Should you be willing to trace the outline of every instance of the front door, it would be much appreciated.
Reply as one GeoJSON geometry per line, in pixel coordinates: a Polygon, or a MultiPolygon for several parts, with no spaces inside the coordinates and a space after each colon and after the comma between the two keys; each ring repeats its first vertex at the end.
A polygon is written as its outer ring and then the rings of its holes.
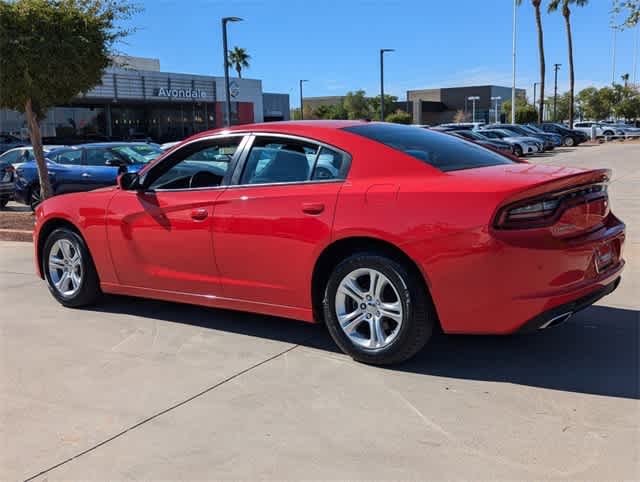
{"type": "Polygon", "coordinates": [[[214,205],[225,189],[225,177],[242,137],[224,139],[205,140],[189,144],[179,149],[148,170],[144,179],[144,188],[139,191],[118,191],[108,207],[107,232],[110,250],[120,285],[208,296],[220,295],[220,288],[212,241],[213,211],[214,205]]]}
{"type": "Polygon", "coordinates": [[[235,184],[221,194],[215,206],[213,231],[215,253],[225,297],[261,303],[304,308],[310,306],[310,281],[314,263],[322,248],[330,242],[333,217],[338,194],[348,165],[348,155],[312,142],[271,136],[256,136],[235,184]]]}

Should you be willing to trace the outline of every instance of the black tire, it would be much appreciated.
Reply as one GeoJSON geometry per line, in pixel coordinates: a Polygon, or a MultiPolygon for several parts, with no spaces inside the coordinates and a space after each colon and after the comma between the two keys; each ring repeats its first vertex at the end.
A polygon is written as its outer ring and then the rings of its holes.
{"type": "Polygon", "coordinates": [[[49,235],[45,241],[41,258],[42,260],[42,269],[50,291],[55,298],[64,306],[75,308],[94,304],[99,298],[101,294],[98,276],[92,258],[82,237],[72,230],[67,228],[60,228],[55,230],[49,235]],[[55,287],[49,261],[51,252],[58,240],[67,240],[72,244],[74,249],[80,253],[80,265],[82,274],[78,289],[72,295],[66,295],[60,291],[55,287]]]}
{"type": "Polygon", "coordinates": [[[523,157],[523,150],[521,146],[516,144],[514,147],[514,155],[518,157],[523,157]]]}
{"type": "Polygon", "coordinates": [[[576,145],[575,139],[569,136],[566,136],[563,141],[563,146],[568,147],[572,147],[576,145]]]}
{"type": "Polygon", "coordinates": [[[42,201],[41,196],[41,192],[39,184],[33,185],[29,193],[29,205],[34,212],[37,207],[42,201]]]}
{"type": "Polygon", "coordinates": [[[0,197],[0,209],[4,209],[8,203],[9,201],[9,197],[7,196],[5,197],[0,197]]]}
{"type": "Polygon", "coordinates": [[[614,136],[614,132],[609,130],[605,131],[603,133],[604,138],[605,137],[610,137],[614,136]]]}
{"type": "MultiPolygon", "coordinates": [[[[326,286],[323,304],[325,321],[332,337],[341,350],[357,361],[375,365],[385,365],[399,363],[409,359],[421,350],[432,335],[436,318],[431,299],[424,286],[423,282],[414,271],[386,256],[375,252],[361,252],[353,255],[344,260],[335,267],[326,286]],[[385,346],[378,348],[366,348],[352,341],[341,327],[336,310],[336,298],[338,289],[342,280],[357,269],[372,269],[384,275],[398,295],[403,311],[402,321],[394,338],[385,346]]],[[[369,326],[366,321],[361,321],[365,328],[369,326]]]]}

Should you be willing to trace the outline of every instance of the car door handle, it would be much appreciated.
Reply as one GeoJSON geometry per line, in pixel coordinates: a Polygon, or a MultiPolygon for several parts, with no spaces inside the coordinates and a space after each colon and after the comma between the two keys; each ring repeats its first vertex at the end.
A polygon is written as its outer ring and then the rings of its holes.
{"type": "Polygon", "coordinates": [[[87,177],[91,177],[91,174],[87,173],[86,171],[84,174],[83,172],[81,176],[86,178],[87,177]]]}
{"type": "Polygon", "coordinates": [[[207,218],[208,217],[208,213],[207,209],[203,208],[196,208],[198,209],[193,209],[191,212],[191,218],[197,221],[201,221],[207,218]]]}
{"type": "Polygon", "coordinates": [[[303,203],[302,206],[302,210],[305,214],[316,215],[320,214],[324,211],[325,207],[323,203],[303,203]]]}

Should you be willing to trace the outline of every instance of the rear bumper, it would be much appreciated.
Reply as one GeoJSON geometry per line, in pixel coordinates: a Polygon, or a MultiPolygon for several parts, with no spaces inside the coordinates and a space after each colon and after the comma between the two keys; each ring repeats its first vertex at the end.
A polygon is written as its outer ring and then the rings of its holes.
{"type": "Polygon", "coordinates": [[[570,318],[570,316],[592,305],[602,298],[612,293],[619,285],[621,278],[617,277],[614,281],[602,287],[597,289],[589,294],[573,301],[566,303],[544,312],[531,319],[522,326],[517,332],[520,333],[529,333],[559,325],[570,318]]]}

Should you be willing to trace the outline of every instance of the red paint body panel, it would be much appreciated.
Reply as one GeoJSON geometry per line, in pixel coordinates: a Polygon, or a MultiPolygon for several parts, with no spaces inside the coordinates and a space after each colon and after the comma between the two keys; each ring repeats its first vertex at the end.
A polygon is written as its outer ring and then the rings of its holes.
{"type": "MultiPolygon", "coordinates": [[[[413,260],[425,277],[444,331],[454,333],[510,333],[544,311],[587,295],[617,278],[623,269],[622,251],[626,227],[611,213],[604,197],[566,208],[553,226],[505,231],[494,226],[497,213],[511,203],[605,180],[609,174],[606,170],[587,170],[520,163],[443,173],[419,160],[339,128],[361,124],[356,121],[323,121],[319,122],[292,122],[237,126],[228,131],[282,133],[316,140],[347,151],[353,158],[347,179],[340,182],[261,186],[233,186],[182,192],[140,193],[111,189],[55,197],[43,203],[37,210],[36,242],[45,223],[60,218],[74,224],[84,237],[93,256],[104,291],[269,314],[312,321],[311,280],[314,265],[324,249],[335,241],[352,237],[370,237],[393,244],[413,260]],[[611,247],[615,261],[599,272],[595,264],[596,251],[611,247]]],[[[191,139],[205,138],[213,133],[203,133],[191,139]]]]}

